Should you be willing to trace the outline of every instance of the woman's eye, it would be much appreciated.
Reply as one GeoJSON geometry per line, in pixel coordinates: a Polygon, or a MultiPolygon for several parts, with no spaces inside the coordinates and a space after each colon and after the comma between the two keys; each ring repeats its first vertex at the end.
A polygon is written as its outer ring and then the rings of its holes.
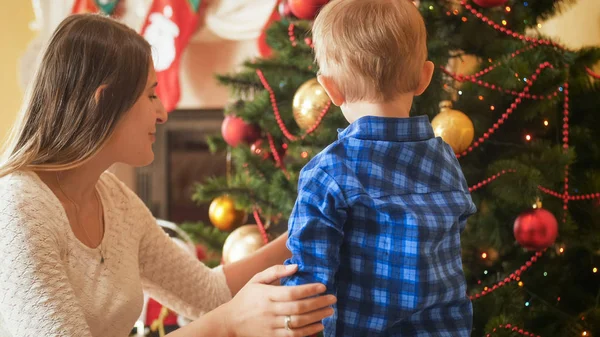
{"type": "Polygon", "coordinates": [[[155,95],[150,95],[149,98],[153,100],[154,99],[159,98],[155,95]]]}

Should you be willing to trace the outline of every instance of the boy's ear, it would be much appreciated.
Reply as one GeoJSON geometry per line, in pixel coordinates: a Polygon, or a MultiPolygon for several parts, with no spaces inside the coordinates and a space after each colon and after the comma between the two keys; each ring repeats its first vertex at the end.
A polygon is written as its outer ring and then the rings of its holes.
{"type": "Polygon", "coordinates": [[[433,62],[429,61],[426,61],[423,66],[419,83],[414,93],[415,97],[420,95],[426,90],[429,85],[431,81],[434,70],[434,66],[433,62]]]}
{"type": "Polygon", "coordinates": [[[337,106],[341,106],[345,102],[345,98],[334,81],[330,77],[322,75],[318,75],[317,78],[318,81],[324,89],[330,98],[333,104],[337,106]]]}

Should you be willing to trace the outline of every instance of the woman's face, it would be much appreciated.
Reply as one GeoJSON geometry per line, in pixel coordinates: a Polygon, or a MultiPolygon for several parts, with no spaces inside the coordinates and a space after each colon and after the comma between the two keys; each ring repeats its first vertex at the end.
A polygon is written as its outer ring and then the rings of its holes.
{"type": "Polygon", "coordinates": [[[130,110],[126,112],[122,119],[117,126],[113,135],[107,145],[110,152],[116,155],[115,162],[121,162],[136,167],[149,165],[154,159],[154,153],[152,148],[156,135],[156,125],[165,123],[168,119],[166,111],[162,103],[156,94],[156,88],[157,84],[156,75],[152,62],[150,62],[150,67],[145,88],[141,95],[130,110]]]}

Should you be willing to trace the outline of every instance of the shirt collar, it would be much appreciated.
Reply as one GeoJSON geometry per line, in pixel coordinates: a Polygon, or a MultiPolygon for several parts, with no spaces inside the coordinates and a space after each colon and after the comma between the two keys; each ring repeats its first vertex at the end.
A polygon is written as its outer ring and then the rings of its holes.
{"type": "Polygon", "coordinates": [[[338,129],[338,139],[349,137],[366,140],[393,141],[401,142],[408,141],[424,141],[435,137],[431,124],[427,115],[413,117],[399,118],[372,116],[364,116],[355,121],[344,129],[338,129]]]}

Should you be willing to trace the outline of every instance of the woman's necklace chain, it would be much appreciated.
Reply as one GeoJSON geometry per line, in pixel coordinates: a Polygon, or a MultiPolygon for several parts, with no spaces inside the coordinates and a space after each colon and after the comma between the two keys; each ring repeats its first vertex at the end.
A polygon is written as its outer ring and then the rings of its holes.
{"type": "MultiPolygon", "coordinates": [[[[87,231],[84,226],[80,224],[79,219],[79,207],[64,191],[60,182],[59,176],[57,171],[56,175],[56,179],[59,189],[65,198],[67,198],[73,206],[75,210],[75,217],[76,225],[82,228],[87,239],[91,246],[93,243],[87,231]]],[[[98,218],[102,226],[101,231],[104,231],[104,224],[101,207],[101,202],[96,189],[94,189],[94,192],[98,207],[98,218]]],[[[105,259],[104,254],[102,243],[103,240],[101,239],[99,248],[101,258],[99,262],[104,263],[105,259]]],[[[102,233],[100,233],[99,237],[102,237],[102,233]]]]}

